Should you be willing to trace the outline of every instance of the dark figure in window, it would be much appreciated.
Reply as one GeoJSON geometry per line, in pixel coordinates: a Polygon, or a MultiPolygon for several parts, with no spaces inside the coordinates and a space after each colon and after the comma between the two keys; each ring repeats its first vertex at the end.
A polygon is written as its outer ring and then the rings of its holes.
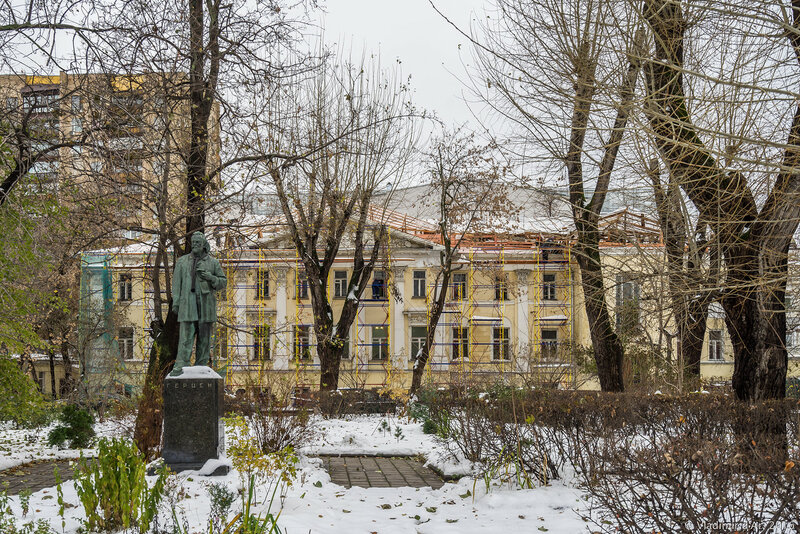
{"type": "Polygon", "coordinates": [[[372,288],[372,295],[374,300],[384,300],[386,297],[386,285],[384,277],[382,272],[376,271],[373,277],[372,288]]]}

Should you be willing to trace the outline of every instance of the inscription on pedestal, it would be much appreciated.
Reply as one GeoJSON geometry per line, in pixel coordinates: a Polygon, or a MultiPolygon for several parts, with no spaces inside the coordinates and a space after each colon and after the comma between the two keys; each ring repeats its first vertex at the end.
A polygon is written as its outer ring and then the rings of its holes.
{"type": "Polygon", "coordinates": [[[163,394],[164,406],[164,426],[162,456],[165,462],[173,471],[194,470],[199,469],[210,459],[218,459],[224,452],[224,435],[221,420],[223,413],[223,379],[209,367],[184,367],[182,376],[165,378],[163,394]]]}

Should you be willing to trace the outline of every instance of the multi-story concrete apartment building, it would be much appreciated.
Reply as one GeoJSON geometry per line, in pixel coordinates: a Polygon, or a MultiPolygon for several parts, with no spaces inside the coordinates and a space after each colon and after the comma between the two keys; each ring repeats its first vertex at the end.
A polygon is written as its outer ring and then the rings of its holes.
{"type": "MultiPolygon", "coordinates": [[[[112,236],[136,239],[158,227],[160,221],[173,226],[185,210],[185,155],[189,137],[189,107],[184,75],[180,73],[155,73],[131,75],[97,73],[89,74],[69,74],[63,72],[57,75],[0,75],[0,104],[4,109],[2,127],[10,135],[4,135],[4,145],[30,169],[19,185],[29,191],[53,195],[86,213],[95,213],[97,223],[104,225],[112,236]],[[159,214],[158,208],[166,197],[169,211],[159,214]]],[[[219,162],[219,112],[215,109],[209,124],[211,135],[209,164],[213,166],[219,162]]]]}

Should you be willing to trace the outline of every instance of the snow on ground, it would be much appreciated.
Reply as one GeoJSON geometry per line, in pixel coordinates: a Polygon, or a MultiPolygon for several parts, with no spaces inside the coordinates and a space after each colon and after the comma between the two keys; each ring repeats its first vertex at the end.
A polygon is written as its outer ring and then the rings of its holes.
{"type": "Polygon", "coordinates": [[[343,419],[318,419],[314,421],[317,439],[306,447],[301,448],[299,452],[309,455],[348,455],[423,456],[427,459],[427,463],[448,477],[464,476],[472,473],[472,465],[462,458],[454,457],[438,444],[432,435],[423,434],[421,423],[403,417],[385,416],[350,416],[343,419]],[[396,434],[398,426],[401,432],[396,434]]]}
{"type": "MultiPolygon", "coordinates": [[[[468,461],[448,459],[448,452],[430,436],[422,433],[421,424],[401,418],[374,416],[359,416],[342,419],[314,419],[317,434],[313,443],[300,449],[297,480],[287,493],[278,523],[289,533],[358,533],[523,532],[579,533],[587,531],[586,524],[575,510],[586,510],[580,491],[557,480],[548,486],[525,490],[494,486],[487,495],[484,479],[466,476],[437,490],[429,488],[346,488],[332,483],[320,460],[309,455],[325,454],[423,455],[435,466],[450,474],[463,474],[471,471],[468,461]]],[[[172,506],[180,523],[188,525],[190,533],[207,532],[210,503],[207,487],[213,483],[222,483],[235,491],[243,484],[236,472],[223,477],[203,477],[189,471],[172,476],[159,519],[159,526],[171,532],[173,523],[172,506]]],[[[61,527],[55,488],[49,488],[33,494],[27,517],[22,518],[18,497],[9,499],[19,524],[44,518],[59,532],[61,527]]],[[[67,506],[64,534],[75,534],[83,512],[72,482],[63,484],[64,500],[74,507],[67,506]]],[[[34,442],[27,445],[28,457],[70,452],[76,457],[79,451],[53,451],[38,440],[39,450],[34,442]]],[[[263,485],[257,492],[258,512],[264,514],[269,490],[263,485]]],[[[14,432],[0,427],[0,439],[5,440],[14,432]]],[[[237,502],[229,517],[239,511],[237,502]]]]}
{"type": "MultiPolygon", "coordinates": [[[[47,437],[50,431],[57,423],[53,423],[45,427],[33,429],[16,428],[8,422],[0,422],[0,470],[8,469],[29,462],[39,460],[52,460],[78,458],[83,451],[84,456],[94,456],[96,452],[94,449],[61,449],[47,445],[47,437]]],[[[98,437],[106,437],[128,435],[129,430],[132,426],[132,420],[121,421],[108,419],[98,423],[94,427],[98,437]]]]}

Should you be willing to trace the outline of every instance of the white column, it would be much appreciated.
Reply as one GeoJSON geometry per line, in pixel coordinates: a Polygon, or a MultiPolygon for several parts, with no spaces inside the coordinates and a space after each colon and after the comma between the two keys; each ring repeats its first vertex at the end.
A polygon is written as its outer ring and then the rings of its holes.
{"type": "Polygon", "coordinates": [[[293,321],[290,321],[287,313],[288,307],[287,275],[289,271],[289,267],[279,266],[274,266],[269,270],[275,281],[275,293],[276,321],[274,327],[276,332],[275,337],[273,365],[273,369],[278,370],[284,370],[288,369],[288,363],[292,353],[293,335],[293,321]]]}
{"type": "MultiPolygon", "coordinates": [[[[406,347],[406,329],[404,312],[405,296],[405,275],[406,267],[393,267],[393,282],[400,300],[390,300],[392,307],[392,353],[394,366],[401,369],[406,368],[406,363],[408,360],[408,355],[406,347]]],[[[393,299],[393,295],[390,293],[387,298],[393,299]]]]}
{"type": "Polygon", "coordinates": [[[248,345],[248,336],[245,332],[250,327],[247,323],[247,271],[243,269],[237,269],[233,276],[234,280],[229,282],[233,282],[234,284],[232,295],[235,307],[235,314],[236,330],[233,337],[235,341],[234,361],[238,360],[241,364],[249,362],[248,345]]]}
{"type": "Polygon", "coordinates": [[[431,349],[431,354],[428,361],[438,364],[432,367],[430,371],[447,371],[449,370],[445,364],[451,361],[451,357],[449,345],[444,344],[451,339],[452,325],[445,325],[441,323],[452,322],[452,315],[442,311],[434,336],[434,343],[431,349]]]}
{"type": "Polygon", "coordinates": [[[529,300],[528,296],[529,276],[530,270],[526,269],[516,269],[518,289],[518,294],[516,305],[517,339],[516,345],[517,349],[517,368],[522,372],[528,372],[528,356],[530,345],[529,316],[529,300]]]}

